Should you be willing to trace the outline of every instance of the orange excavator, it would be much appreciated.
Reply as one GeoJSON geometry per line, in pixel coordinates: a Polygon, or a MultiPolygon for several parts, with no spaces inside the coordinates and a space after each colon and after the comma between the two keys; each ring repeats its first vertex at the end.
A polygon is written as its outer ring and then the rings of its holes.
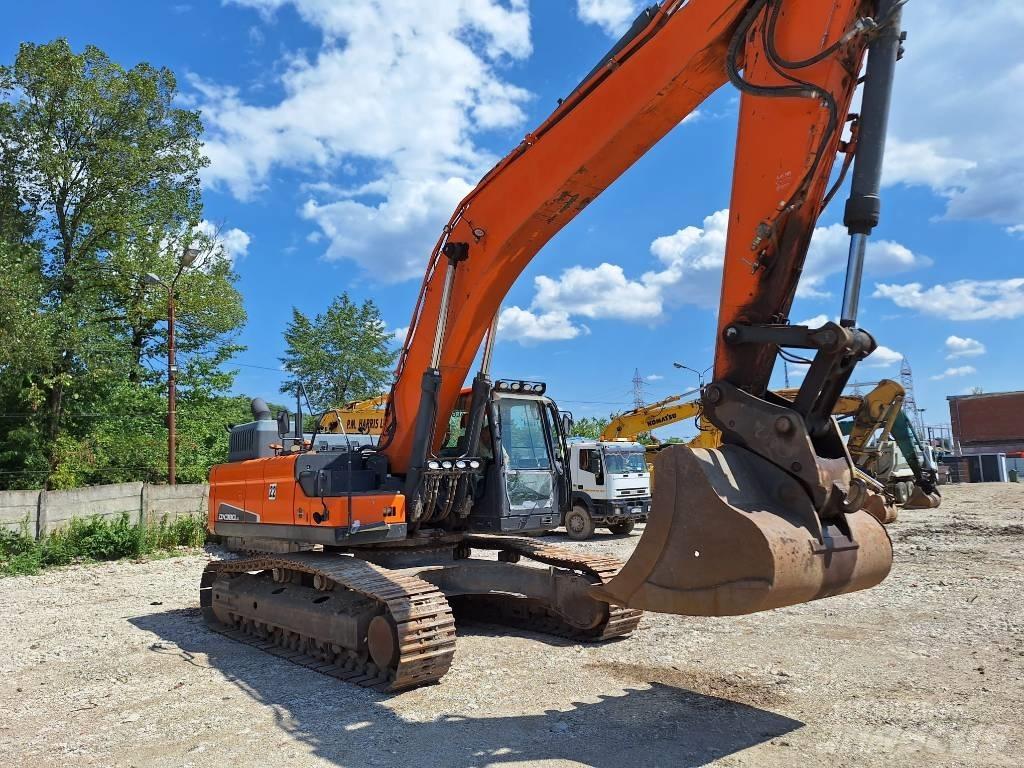
{"type": "Polygon", "coordinates": [[[854,474],[854,466],[831,413],[857,363],[877,348],[874,338],[856,324],[866,241],[879,219],[880,173],[894,70],[901,51],[901,0],[666,0],[646,11],[550,116],[489,172],[456,208],[430,256],[389,397],[380,441],[365,442],[345,435],[288,437],[289,418],[282,418],[277,445],[265,439],[275,425],[264,407],[232,434],[229,461],[211,470],[209,527],[251,554],[209,564],[200,587],[200,602],[211,627],[300,663],[366,686],[395,691],[440,679],[454,652],[454,612],[594,642],[632,632],[643,609],[685,615],[738,615],[870,588],[887,577],[893,551],[884,527],[864,510],[872,491],[854,474]],[[647,527],[628,562],[548,545],[524,535],[555,527],[568,497],[564,417],[538,382],[489,378],[497,311],[512,284],[546,242],[709,96],[727,82],[740,91],[739,122],[713,379],[702,391],[702,413],[723,435],[719,449],[666,448],[656,459],[658,482],[647,527]],[[815,223],[852,167],[852,184],[844,216],[851,238],[841,320],[818,328],[790,325],[788,317],[815,223]],[[792,402],[767,391],[774,363],[801,350],[813,361],[792,402]],[[461,390],[482,345],[481,366],[467,392],[461,390]],[[849,114],[852,98],[862,83],[860,112],[849,114]]]}

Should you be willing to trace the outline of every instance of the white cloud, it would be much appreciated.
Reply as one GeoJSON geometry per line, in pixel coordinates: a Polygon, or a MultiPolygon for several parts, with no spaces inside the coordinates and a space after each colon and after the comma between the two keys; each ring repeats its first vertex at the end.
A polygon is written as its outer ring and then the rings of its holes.
{"type": "Polygon", "coordinates": [[[641,278],[644,282],[671,296],[674,301],[690,303],[709,308],[717,307],[721,288],[721,277],[729,215],[728,209],[722,209],[704,218],[702,227],[689,226],[679,230],[673,234],[656,238],[651,244],[650,251],[661,263],[662,269],[645,273],[641,278]]]}
{"type": "Polygon", "coordinates": [[[217,252],[233,264],[248,255],[248,248],[251,242],[251,235],[238,228],[224,229],[213,223],[204,219],[196,226],[195,231],[208,239],[212,246],[213,251],[217,252]]]}
{"type": "Polygon", "coordinates": [[[651,374],[644,377],[648,381],[658,381],[664,379],[664,376],[657,374],[651,374]]]}
{"type": "Polygon", "coordinates": [[[966,366],[952,367],[948,368],[941,374],[930,376],[931,380],[941,380],[946,378],[970,375],[975,373],[978,371],[973,366],[965,365],[966,366]]]}
{"type": "Polygon", "coordinates": [[[925,185],[947,200],[946,216],[950,218],[979,218],[1010,226],[1024,224],[1024,147],[1020,142],[1017,128],[1024,120],[1024,65],[1019,57],[1020,40],[1024,33],[1024,4],[1017,0],[997,0],[965,6],[958,0],[933,0],[927,3],[908,3],[904,15],[904,26],[909,32],[906,55],[898,67],[885,164],[885,182],[925,185]],[[977,45],[964,45],[964,40],[985,41],[977,45]]]}
{"type": "Polygon", "coordinates": [[[877,284],[873,296],[877,298],[888,298],[901,307],[953,320],[1011,319],[1024,316],[1024,277],[1002,280],[959,280],[946,285],[941,284],[926,288],[915,282],[902,285],[892,284],[877,284]]]}
{"type": "Polygon", "coordinates": [[[950,335],[945,342],[947,353],[947,359],[954,359],[960,357],[966,357],[983,355],[986,351],[985,345],[980,341],[970,338],[964,338],[954,335],[950,335]]]}
{"type": "MultiPolygon", "coordinates": [[[[846,271],[850,238],[846,227],[838,223],[816,228],[812,237],[797,293],[798,298],[821,298],[832,295],[823,288],[828,277],[846,271]]],[[[928,257],[916,254],[902,244],[887,240],[872,240],[868,242],[865,259],[865,273],[884,276],[931,266],[932,260],[928,257]]]]}
{"type": "MultiPolygon", "coordinates": [[[[595,267],[573,266],[563,271],[557,279],[542,275],[535,278],[535,295],[529,310],[544,313],[560,312],[587,318],[606,318],[652,323],[661,319],[669,305],[691,304],[709,309],[718,307],[729,215],[727,208],[703,218],[702,226],[688,226],[654,240],[649,249],[657,261],[656,267],[631,278],[620,265],[604,262],[595,267]]],[[[816,229],[802,278],[800,296],[824,296],[823,286],[827,277],[845,268],[849,238],[841,224],[816,229]]],[[[932,261],[891,240],[869,243],[865,270],[874,274],[888,274],[929,265],[932,261]]],[[[806,322],[816,327],[828,319],[824,314],[806,322]]]]}
{"type": "Polygon", "coordinates": [[[439,233],[438,222],[446,221],[452,210],[471,188],[471,184],[458,177],[444,179],[417,180],[394,178],[387,179],[387,196],[373,206],[351,198],[322,203],[310,198],[302,207],[301,216],[318,224],[327,240],[326,258],[330,260],[353,259],[383,282],[396,282],[421,276],[429,253],[439,233]]]}
{"type": "Polygon", "coordinates": [[[873,367],[889,367],[901,362],[903,358],[903,354],[883,345],[879,345],[867,358],[867,364],[873,367]]]}
{"type": "Polygon", "coordinates": [[[627,280],[621,266],[603,263],[593,269],[575,266],[565,270],[557,281],[542,275],[535,278],[536,294],[532,306],[548,312],[570,307],[573,314],[594,318],[611,317],[632,320],[649,320],[657,318],[662,312],[661,292],[658,288],[643,281],[627,280]]]}
{"type": "Polygon", "coordinates": [[[234,0],[235,4],[256,8],[267,18],[284,5],[293,5],[300,16],[324,35],[321,49],[312,56],[296,54],[282,60],[281,100],[265,106],[247,102],[237,90],[191,76],[207,130],[205,149],[212,162],[203,179],[209,185],[228,188],[239,199],[249,199],[265,188],[275,169],[288,168],[311,173],[319,181],[348,172],[354,164],[370,176],[367,183],[343,189],[315,188],[301,212],[328,236],[327,259],[352,259],[387,282],[419,276],[442,223],[459,200],[495,158],[480,150],[475,137],[481,132],[520,124],[528,92],[504,80],[498,71],[504,60],[526,58],[530,54],[529,16],[525,0],[450,0],[440,3],[400,0],[388,3],[353,0],[234,0]]]}
{"type": "Polygon", "coordinates": [[[1015,235],[1019,236],[1024,237],[1024,224],[1011,226],[1005,228],[1006,233],[1010,235],[1015,235]]]}
{"type": "Polygon", "coordinates": [[[949,139],[935,139],[915,141],[904,141],[894,138],[886,144],[883,178],[885,184],[927,185],[943,194],[952,194],[955,186],[965,180],[968,172],[977,168],[977,162],[955,157],[949,139]]]}
{"type": "Polygon", "coordinates": [[[409,326],[405,326],[394,329],[391,333],[395,341],[396,341],[400,344],[404,344],[407,334],[408,334],[409,326]]]}
{"type": "Polygon", "coordinates": [[[516,341],[524,345],[530,345],[538,342],[574,339],[579,336],[589,333],[589,329],[584,325],[576,325],[572,323],[567,312],[558,310],[539,313],[535,313],[516,306],[504,308],[499,314],[498,329],[498,339],[516,341]]]}
{"type": "Polygon", "coordinates": [[[626,30],[639,13],[641,3],[636,0],[577,0],[577,14],[582,21],[600,26],[608,34],[615,37],[621,36],[626,30]]]}
{"type": "Polygon", "coordinates": [[[812,328],[816,328],[821,326],[825,323],[830,321],[831,319],[827,314],[819,314],[795,324],[812,328]]]}

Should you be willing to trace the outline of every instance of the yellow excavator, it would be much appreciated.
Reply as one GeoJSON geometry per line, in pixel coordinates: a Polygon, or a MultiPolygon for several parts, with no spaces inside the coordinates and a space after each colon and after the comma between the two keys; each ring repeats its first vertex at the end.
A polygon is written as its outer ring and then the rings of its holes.
{"type": "MultiPolygon", "coordinates": [[[[896,521],[894,501],[907,508],[937,508],[941,502],[936,473],[902,409],[905,392],[900,383],[884,378],[866,395],[840,395],[831,412],[840,420],[841,427],[848,434],[847,447],[857,469],[885,485],[891,502],[883,505],[879,495],[869,511],[885,523],[896,521]],[[893,444],[897,445],[913,476],[912,481],[894,474],[894,461],[886,459],[887,451],[893,444]]],[[[619,414],[612,419],[602,432],[599,439],[635,441],[644,433],[689,419],[696,419],[698,434],[685,444],[691,448],[717,448],[722,444],[721,432],[703,417],[701,400],[682,400],[686,395],[672,395],[659,401],[619,414]]],[[[779,396],[793,402],[799,389],[784,389],[775,392],[779,396]]],[[[647,447],[649,465],[663,444],[654,444],[647,447]]]]}
{"type": "Polygon", "coordinates": [[[380,435],[383,426],[387,397],[386,393],[375,397],[347,403],[343,406],[326,411],[320,418],[318,428],[321,433],[330,434],[347,434],[380,435]]]}
{"type": "MultiPolygon", "coordinates": [[[[702,416],[701,400],[682,400],[687,395],[675,394],[656,402],[614,416],[600,434],[599,439],[604,441],[619,440],[637,441],[642,434],[651,432],[656,429],[693,418],[697,420],[698,435],[686,443],[690,448],[717,448],[722,443],[719,431],[702,416]]],[[[649,446],[649,453],[658,451],[658,445],[649,446]]]]}

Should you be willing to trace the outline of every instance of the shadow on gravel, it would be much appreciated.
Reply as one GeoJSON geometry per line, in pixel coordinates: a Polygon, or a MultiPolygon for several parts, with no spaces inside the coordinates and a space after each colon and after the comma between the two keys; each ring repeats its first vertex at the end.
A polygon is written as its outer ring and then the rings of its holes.
{"type": "MultiPolygon", "coordinates": [[[[168,611],[130,619],[136,627],[154,633],[162,640],[153,651],[177,655],[188,664],[217,669],[245,695],[273,709],[279,728],[307,746],[320,758],[340,766],[413,765],[419,768],[459,768],[536,761],[572,761],[597,768],[648,768],[700,766],[801,728],[804,723],[763,709],[653,681],[646,681],[650,688],[627,689],[624,695],[600,697],[598,702],[576,702],[569,711],[549,710],[540,715],[469,717],[443,714],[428,720],[410,719],[394,712],[388,704],[416,694],[382,695],[318,674],[229,639],[206,629],[198,609],[168,611]]],[[[215,701],[210,709],[233,706],[225,701],[215,701]]],[[[502,699],[502,691],[493,690],[494,699],[502,699]]],[[[477,699],[487,698],[481,689],[477,699]]]]}

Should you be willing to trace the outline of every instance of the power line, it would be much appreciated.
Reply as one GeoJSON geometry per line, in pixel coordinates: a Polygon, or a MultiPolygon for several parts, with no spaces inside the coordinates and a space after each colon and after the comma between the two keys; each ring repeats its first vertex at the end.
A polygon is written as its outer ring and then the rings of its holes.
{"type": "Polygon", "coordinates": [[[239,362],[235,361],[225,362],[224,365],[231,365],[275,372],[281,375],[284,375],[290,372],[281,369],[239,362]]]}
{"type": "MultiPolygon", "coordinates": [[[[115,419],[134,418],[146,416],[156,416],[165,417],[168,413],[164,411],[153,412],[149,411],[141,412],[105,413],[62,413],[60,418],[106,418],[115,419]]],[[[36,412],[13,412],[0,414],[0,418],[5,419],[19,419],[39,417],[45,416],[47,414],[36,412]]]]}
{"type": "Polygon", "coordinates": [[[583,400],[579,400],[563,398],[558,398],[558,403],[573,403],[582,404],[605,405],[629,405],[628,401],[605,401],[583,400]]]}

